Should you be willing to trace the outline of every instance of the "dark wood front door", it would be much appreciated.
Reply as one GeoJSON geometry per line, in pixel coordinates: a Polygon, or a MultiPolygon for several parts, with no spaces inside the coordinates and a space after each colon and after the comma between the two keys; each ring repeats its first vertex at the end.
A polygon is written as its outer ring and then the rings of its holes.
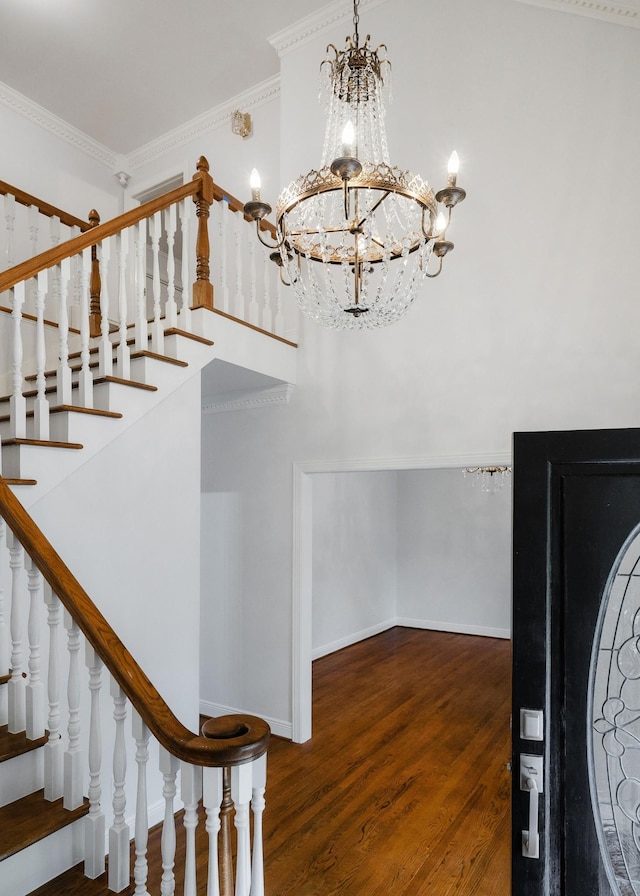
{"type": "Polygon", "coordinates": [[[514,436],[513,771],[513,896],[640,896],[640,429],[553,433],[522,433],[514,436]]]}

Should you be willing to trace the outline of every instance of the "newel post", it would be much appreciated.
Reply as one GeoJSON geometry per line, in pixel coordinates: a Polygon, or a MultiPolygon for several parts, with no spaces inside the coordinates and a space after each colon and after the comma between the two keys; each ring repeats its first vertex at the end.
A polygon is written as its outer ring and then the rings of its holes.
{"type": "Polygon", "coordinates": [[[199,188],[193,199],[196,205],[196,212],[198,220],[198,227],[196,245],[196,280],[193,286],[192,308],[204,307],[213,310],[213,286],[210,280],[210,247],[208,229],[209,210],[214,198],[214,183],[209,171],[209,163],[205,157],[201,156],[197,162],[197,173],[193,176],[193,180],[199,180],[199,188]]]}
{"type": "MultiPolygon", "coordinates": [[[[91,249],[90,301],[89,318],[89,333],[90,337],[97,337],[101,335],[101,312],[100,308],[101,288],[101,282],[100,269],[96,244],[91,249]]],[[[92,209],[89,213],[88,219],[91,229],[99,225],[100,221],[100,216],[96,210],[92,209]]]]}

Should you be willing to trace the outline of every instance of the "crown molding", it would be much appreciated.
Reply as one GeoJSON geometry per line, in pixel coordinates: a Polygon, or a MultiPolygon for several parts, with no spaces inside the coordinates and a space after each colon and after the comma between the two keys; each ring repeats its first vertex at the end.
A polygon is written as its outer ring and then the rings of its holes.
{"type": "Polygon", "coordinates": [[[269,407],[288,404],[294,387],[290,384],[284,384],[261,390],[230,392],[223,395],[217,400],[202,404],[202,413],[207,414],[250,409],[261,407],[269,407]]]}
{"type": "Polygon", "coordinates": [[[589,17],[635,28],[640,28],[640,0],[626,0],[622,3],[614,3],[592,2],[592,0],[516,0],[519,2],[550,9],[589,17]]]}
{"type": "Polygon", "coordinates": [[[90,156],[113,171],[117,155],[105,146],[4,83],[0,81],[0,104],[16,113],[90,156]]]}
{"type": "Polygon", "coordinates": [[[278,98],[280,94],[280,77],[277,75],[237,95],[224,103],[207,111],[128,154],[126,158],[132,171],[176,148],[184,145],[204,134],[224,126],[228,126],[233,112],[239,108],[245,111],[257,108],[278,98]]]}
{"type": "MultiPolygon", "coordinates": [[[[318,35],[328,31],[339,23],[347,20],[352,21],[353,11],[350,4],[342,0],[333,0],[335,1],[323,7],[318,12],[313,13],[290,26],[267,38],[278,54],[281,57],[303,45],[318,35]]],[[[375,8],[387,2],[387,0],[363,0],[360,4],[360,12],[375,8]]]]}

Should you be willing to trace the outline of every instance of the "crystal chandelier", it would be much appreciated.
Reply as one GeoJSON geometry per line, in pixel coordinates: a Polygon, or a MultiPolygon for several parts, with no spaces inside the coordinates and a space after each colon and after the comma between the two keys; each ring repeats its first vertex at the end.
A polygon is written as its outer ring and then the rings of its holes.
{"type": "Polygon", "coordinates": [[[480,481],[481,490],[486,493],[490,494],[494,494],[503,488],[508,476],[511,474],[512,470],[510,466],[486,466],[478,467],[466,468],[463,472],[465,479],[468,474],[473,475],[473,485],[480,481]]]}
{"type": "Polygon", "coordinates": [[[323,93],[328,111],[321,166],[298,178],[282,191],[276,206],[277,245],[270,245],[264,238],[260,223],[272,210],[261,198],[259,175],[252,171],[252,200],[243,207],[246,215],[255,221],[259,240],[274,251],[270,257],[279,265],[282,282],[292,287],[302,311],[322,325],[338,329],[371,328],[388,325],[404,315],[415,298],[424,279],[439,275],[444,257],[454,246],[446,237],[453,207],[465,198],[466,192],[457,186],[458,158],[454,151],[450,159],[447,185],[437,193],[418,175],[391,165],[387,143],[384,101],[388,92],[390,69],[385,46],[369,47],[370,35],[360,46],[358,0],[353,0],[353,33],[342,52],[332,44],[326,49],[334,54],[322,63],[323,93]]]}

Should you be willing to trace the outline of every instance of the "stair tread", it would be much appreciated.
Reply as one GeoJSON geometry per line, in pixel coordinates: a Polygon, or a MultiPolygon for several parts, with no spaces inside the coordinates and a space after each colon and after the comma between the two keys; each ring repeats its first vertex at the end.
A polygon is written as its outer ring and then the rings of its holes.
{"type": "MultiPolygon", "coordinates": [[[[31,751],[37,749],[45,744],[47,740],[47,735],[35,740],[28,740],[25,733],[11,734],[8,730],[8,725],[0,726],[0,762],[4,761],[31,751]]],[[[0,822],[0,830],[2,826],[0,822]]]]}
{"type": "Polygon", "coordinates": [[[62,798],[52,803],[44,800],[44,790],[40,790],[0,809],[0,829],[3,833],[0,849],[0,862],[12,855],[68,825],[87,814],[89,810],[89,803],[86,798],[80,808],[73,810],[64,810],[62,798]]]}
{"type": "Polygon", "coordinates": [[[157,387],[152,385],[132,380],[125,379],[114,376],[104,376],[94,380],[94,385],[98,385],[105,382],[112,382],[149,391],[157,391],[157,387]]]}
{"type": "Polygon", "coordinates": [[[170,328],[164,331],[164,336],[178,335],[192,340],[208,346],[214,345],[214,342],[205,337],[174,327],[175,328],[170,328]]]}
{"type": "Polygon", "coordinates": [[[78,450],[84,447],[81,443],[75,443],[47,440],[43,440],[23,438],[13,438],[11,439],[6,439],[1,441],[2,446],[23,445],[30,445],[34,446],[70,449],[78,450]]]}
{"type": "Polygon", "coordinates": [[[131,354],[131,360],[142,357],[148,357],[167,363],[182,367],[188,367],[188,362],[153,352],[149,350],[141,350],[131,354]]]}
{"type": "MultiPolygon", "coordinates": [[[[70,412],[119,419],[124,415],[118,412],[99,409],[88,408],[80,406],[66,405],[59,405],[49,408],[49,415],[66,412],[70,412]]],[[[10,422],[10,415],[2,415],[0,418],[0,423],[10,422]]],[[[32,410],[25,413],[28,419],[35,417],[35,412],[32,410]]]]}
{"type": "Polygon", "coordinates": [[[37,485],[37,480],[33,479],[26,479],[10,478],[2,477],[7,484],[13,486],[33,486],[37,485]]]}
{"type": "MultiPolygon", "coordinates": [[[[163,362],[185,367],[189,365],[187,362],[147,350],[141,350],[130,354],[131,360],[141,357],[150,357],[163,362]]],[[[52,369],[44,372],[45,379],[50,379],[57,375],[57,370],[52,369]]],[[[70,364],[71,373],[78,373],[82,368],[82,364],[70,364]]],[[[37,379],[37,374],[31,374],[25,377],[25,382],[35,382],[37,379]]],[[[94,369],[99,366],[99,362],[95,360],[89,363],[89,368],[94,369]]],[[[69,361],[80,358],[80,353],[75,353],[69,356],[69,361]]],[[[114,344],[114,349],[118,347],[114,344]]]]}

